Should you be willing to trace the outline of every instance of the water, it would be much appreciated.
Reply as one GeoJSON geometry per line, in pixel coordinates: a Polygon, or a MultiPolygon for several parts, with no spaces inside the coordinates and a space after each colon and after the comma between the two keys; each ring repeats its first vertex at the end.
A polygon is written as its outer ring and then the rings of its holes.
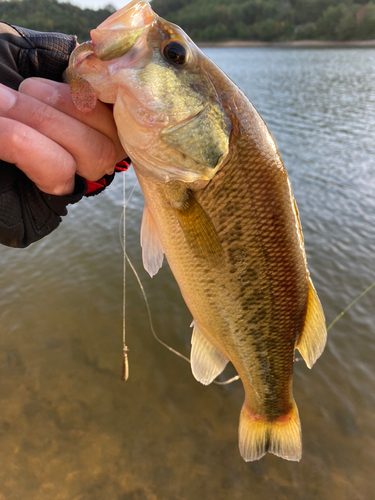
{"type": "MultiPolygon", "coordinates": [[[[155,342],[149,330],[145,306],[135,279],[128,272],[127,305],[127,343],[130,349],[130,381],[121,383],[122,255],[118,232],[122,201],[122,182],[120,176],[106,193],[72,207],[60,229],[44,240],[23,251],[1,248],[0,341],[0,500],[194,500],[202,498],[219,500],[374,499],[375,435],[375,392],[374,289],[361,299],[332,329],[325,353],[310,372],[302,362],[296,363],[294,389],[303,427],[303,457],[301,463],[290,463],[269,455],[255,463],[244,464],[237,450],[237,422],[244,395],[241,385],[203,387],[193,379],[188,365],[155,342]]],[[[375,279],[375,49],[205,49],[208,53],[245,91],[268,124],[288,170],[300,212],[311,273],[329,322],[375,279]]],[[[138,189],[133,196],[128,212],[128,251],[143,280],[148,295],[157,332],[166,341],[185,354],[189,352],[191,317],[166,264],[152,281],[142,269],[138,241],[143,199],[138,189]]],[[[126,173],[129,192],[135,179],[132,172],[126,173]]]]}

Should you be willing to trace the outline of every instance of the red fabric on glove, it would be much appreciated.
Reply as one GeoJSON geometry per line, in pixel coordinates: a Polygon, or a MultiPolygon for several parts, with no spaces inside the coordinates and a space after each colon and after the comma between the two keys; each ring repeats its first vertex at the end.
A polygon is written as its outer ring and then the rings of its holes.
{"type": "Polygon", "coordinates": [[[121,161],[116,164],[115,169],[116,172],[125,171],[126,171],[129,169],[130,165],[130,159],[128,158],[126,159],[121,161]]]}
{"type": "MultiPolygon", "coordinates": [[[[86,197],[94,196],[98,194],[104,190],[111,183],[113,179],[115,174],[110,175],[106,175],[102,178],[97,181],[86,181],[87,185],[87,190],[85,194],[86,197]]],[[[130,165],[130,159],[126,159],[121,161],[116,164],[115,168],[115,172],[120,172],[128,170],[130,165]]]]}

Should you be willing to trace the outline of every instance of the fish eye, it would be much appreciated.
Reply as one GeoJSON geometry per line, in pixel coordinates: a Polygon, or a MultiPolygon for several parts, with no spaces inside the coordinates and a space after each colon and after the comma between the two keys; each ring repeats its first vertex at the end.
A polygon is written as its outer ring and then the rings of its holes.
{"type": "Polygon", "coordinates": [[[163,54],[165,58],[168,62],[171,62],[176,65],[182,65],[186,63],[187,57],[187,51],[184,45],[175,41],[170,42],[164,47],[163,54]]]}

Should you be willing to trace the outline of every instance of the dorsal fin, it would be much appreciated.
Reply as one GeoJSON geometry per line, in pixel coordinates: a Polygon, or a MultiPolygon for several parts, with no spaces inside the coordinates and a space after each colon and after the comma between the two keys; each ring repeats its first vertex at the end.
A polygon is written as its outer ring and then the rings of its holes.
{"type": "Polygon", "coordinates": [[[191,354],[191,366],[194,377],[200,382],[205,385],[209,385],[224,369],[228,362],[228,359],[221,354],[203,335],[198,329],[195,324],[194,327],[191,341],[192,345],[191,354]]]}
{"type": "Polygon", "coordinates": [[[142,256],[144,268],[150,275],[152,277],[156,274],[162,265],[164,254],[156,224],[146,204],[143,213],[141,228],[141,236],[142,256]]]}
{"type": "Polygon", "coordinates": [[[327,334],[324,313],[319,299],[317,295],[316,291],[310,278],[309,279],[308,303],[304,328],[299,338],[296,346],[303,358],[309,368],[311,368],[322,353],[326,344],[327,334]]]}

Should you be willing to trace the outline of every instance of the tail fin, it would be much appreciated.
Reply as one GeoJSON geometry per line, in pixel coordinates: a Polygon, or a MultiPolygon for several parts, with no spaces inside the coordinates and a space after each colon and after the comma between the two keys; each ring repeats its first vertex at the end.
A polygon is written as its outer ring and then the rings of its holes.
{"type": "Polygon", "coordinates": [[[302,453],[301,429],[297,406],[293,400],[293,405],[291,411],[283,417],[275,421],[270,422],[254,417],[244,404],[241,411],[239,429],[239,447],[241,455],[245,461],[252,461],[260,459],[268,452],[290,461],[300,461],[302,453]]]}

